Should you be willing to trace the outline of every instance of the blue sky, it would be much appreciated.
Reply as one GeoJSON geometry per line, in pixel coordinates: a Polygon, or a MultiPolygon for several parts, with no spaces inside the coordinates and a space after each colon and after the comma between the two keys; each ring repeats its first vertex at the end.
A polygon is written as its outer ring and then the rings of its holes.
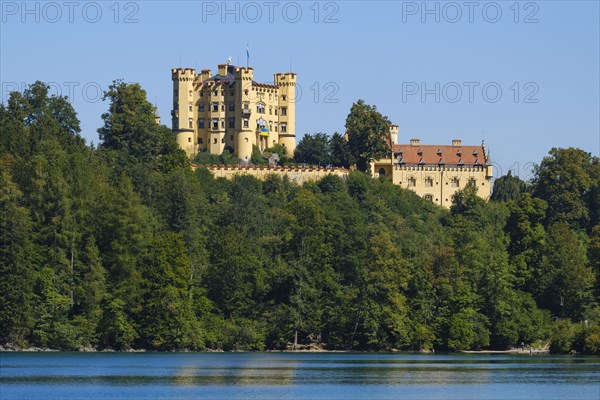
{"type": "Polygon", "coordinates": [[[376,1],[298,2],[282,1],[226,2],[216,1],[44,2],[1,1],[0,74],[3,102],[8,92],[36,80],[52,82],[52,91],[69,95],[82,123],[82,135],[89,141],[98,142],[97,130],[108,105],[98,96],[115,78],[142,84],[150,101],[157,103],[164,123],[170,126],[172,95],[170,68],[179,66],[214,70],[231,55],[234,64],[246,65],[246,44],[250,44],[250,66],[254,67],[256,81],[272,82],[275,72],[296,71],[302,95],[297,100],[297,133],[299,140],[305,133],[342,131],[351,104],[360,98],[375,106],[399,126],[400,143],[418,136],[422,143],[449,144],[453,138],[461,138],[465,144],[478,144],[484,138],[499,176],[510,169],[524,178],[529,177],[532,163],[538,163],[551,147],[577,146],[597,156],[600,151],[600,10],[598,1],[539,1],[535,2],[441,1],[376,1]]]}

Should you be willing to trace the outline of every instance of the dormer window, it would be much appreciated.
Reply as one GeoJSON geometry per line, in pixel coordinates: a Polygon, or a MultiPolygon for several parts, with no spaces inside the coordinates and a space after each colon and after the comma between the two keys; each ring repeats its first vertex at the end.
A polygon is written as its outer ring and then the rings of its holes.
{"type": "Polygon", "coordinates": [[[442,155],[442,153],[441,149],[438,149],[437,151],[437,155],[440,156],[442,155]]]}
{"type": "Polygon", "coordinates": [[[456,154],[460,157],[462,154],[460,149],[458,149],[456,154]]]}
{"type": "Polygon", "coordinates": [[[418,149],[417,153],[420,157],[422,154],[422,150],[420,149],[418,149]]]}
{"type": "Polygon", "coordinates": [[[478,155],[478,154],[477,150],[474,150],[472,154],[473,154],[473,156],[477,157],[478,155]]]}

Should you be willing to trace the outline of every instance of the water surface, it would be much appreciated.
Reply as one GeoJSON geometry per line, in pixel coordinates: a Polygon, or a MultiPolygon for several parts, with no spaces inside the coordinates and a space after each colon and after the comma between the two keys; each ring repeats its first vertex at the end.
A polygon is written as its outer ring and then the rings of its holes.
{"type": "Polygon", "coordinates": [[[600,399],[600,357],[530,355],[453,355],[333,353],[19,353],[0,353],[0,399],[83,399],[87,400],[110,399],[412,399],[544,399],[600,399]]]}

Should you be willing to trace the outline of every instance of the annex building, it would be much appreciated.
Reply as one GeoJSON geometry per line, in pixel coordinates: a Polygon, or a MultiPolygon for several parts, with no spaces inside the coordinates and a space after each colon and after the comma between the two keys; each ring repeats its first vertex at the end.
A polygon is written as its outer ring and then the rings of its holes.
{"type": "Polygon", "coordinates": [[[419,139],[411,139],[409,144],[397,144],[398,138],[398,128],[395,124],[390,127],[390,142],[391,152],[389,157],[371,163],[371,175],[375,177],[385,176],[394,183],[415,192],[420,196],[442,207],[449,208],[452,203],[452,195],[472,183],[476,186],[478,195],[488,201],[491,191],[492,166],[483,142],[477,146],[465,146],[460,139],[452,140],[452,145],[433,145],[421,144],[419,139]]]}
{"type": "Polygon", "coordinates": [[[275,73],[273,83],[259,83],[254,81],[254,70],[250,67],[240,67],[228,64],[219,64],[217,73],[213,75],[210,69],[202,69],[198,75],[192,68],[173,68],[171,72],[173,84],[172,128],[178,143],[191,159],[200,151],[205,151],[219,155],[226,149],[232,151],[234,155],[242,159],[251,157],[253,145],[257,145],[261,151],[276,144],[282,144],[286,149],[288,155],[293,156],[296,147],[295,120],[296,73],[275,73]]]}

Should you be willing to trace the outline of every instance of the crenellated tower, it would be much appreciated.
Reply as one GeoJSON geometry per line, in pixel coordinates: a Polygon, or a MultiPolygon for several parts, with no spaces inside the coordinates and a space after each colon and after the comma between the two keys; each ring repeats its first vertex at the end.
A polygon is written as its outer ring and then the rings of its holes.
{"type": "Polygon", "coordinates": [[[195,104],[194,84],[196,77],[194,69],[188,68],[172,68],[173,94],[172,127],[177,142],[182,149],[192,158],[197,152],[197,130],[195,124],[196,119],[194,103],[195,104]]]}
{"type": "Polygon", "coordinates": [[[275,83],[279,90],[279,127],[278,142],[286,148],[288,156],[293,156],[296,146],[295,117],[296,87],[296,73],[279,73],[275,74],[275,83]]]}

